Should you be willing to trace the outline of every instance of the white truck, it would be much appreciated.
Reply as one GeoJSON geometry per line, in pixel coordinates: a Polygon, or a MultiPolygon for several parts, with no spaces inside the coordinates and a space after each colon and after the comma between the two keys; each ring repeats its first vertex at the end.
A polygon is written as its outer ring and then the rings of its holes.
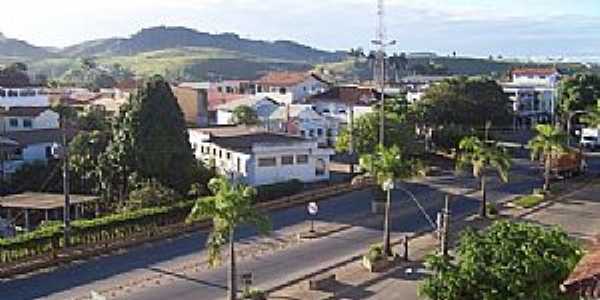
{"type": "Polygon", "coordinates": [[[580,142],[583,147],[586,148],[594,149],[600,147],[600,129],[598,128],[583,128],[581,134],[581,140],[580,142]]]}

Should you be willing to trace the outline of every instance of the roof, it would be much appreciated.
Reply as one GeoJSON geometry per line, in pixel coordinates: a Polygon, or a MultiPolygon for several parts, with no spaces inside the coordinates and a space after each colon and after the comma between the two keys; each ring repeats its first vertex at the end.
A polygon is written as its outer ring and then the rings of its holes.
{"type": "Polygon", "coordinates": [[[550,76],[559,73],[557,69],[553,68],[517,68],[512,71],[512,74],[515,75],[525,76],[529,75],[534,76],[550,76]]]}
{"type": "MultiPolygon", "coordinates": [[[[62,194],[29,193],[24,193],[22,194],[11,195],[3,197],[0,201],[0,206],[7,208],[35,209],[44,210],[63,208],[64,206],[64,195],[62,194]]],[[[72,195],[70,197],[70,202],[74,204],[90,202],[97,200],[97,196],[72,195]]]]}
{"type": "Polygon", "coordinates": [[[259,102],[263,100],[269,101],[276,105],[276,102],[268,97],[262,96],[253,95],[249,95],[242,98],[232,100],[226,103],[217,106],[218,111],[219,110],[232,111],[236,108],[240,106],[249,106],[251,107],[255,105],[259,102]]]}
{"type": "Polygon", "coordinates": [[[596,245],[584,256],[567,279],[561,286],[563,292],[573,295],[579,296],[588,295],[600,295],[600,245],[596,245]]]}
{"type": "Polygon", "coordinates": [[[299,72],[270,72],[258,80],[257,83],[265,85],[280,86],[287,87],[296,85],[303,82],[311,77],[319,81],[326,83],[324,80],[317,75],[313,73],[299,72]]]}
{"type": "MultiPolygon", "coordinates": [[[[58,143],[62,142],[62,130],[58,128],[54,129],[42,129],[22,131],[5,132],[4,137],[12,140],[18,142],[22,146],[38,144],[45,143],[58,143]]],[[[67,138],[70,139],[74,137],[78,132],[75,130],[67,130],[67,138]]]]}
{"type": "Polygon", "coordinates": [[[209,82],[181,82],[177,87],[181,88],[185,88],[201,90],[206,90],[210,89],[210,85],[211,86],[209,82]]]}
{"type": "Polygon", "coordinates": [[[44,112],[50,110],[50,108],[48,107],[39,107],[13,106],[15,107],[11,107],[7,110],[2,110],[1,113],[3,116],[14,117],[36,117],[43,113],[44,112]]]}
{"type": "Polygon", "coordinates": [[[308,102],[315,101],[323,100],[357,104],[369,104],[375,99],[375,95],[374,90],[370,87],[348,86],[337,86],[325,92],[315,95],[307,99],[308,102]]]}
{"type": "Polygon", "coordinates": [[[129,78],[131,79],[126,79],[122,80],[116,84],[115,88],[122,90],[132,90],[137,89],[140,83],[139,81],[129,78]]]}
{"type": "Polygon", "coordinates": [[[210,135],[209,142],[213,143],[223,148],[239,152],[250,154],[253,146],[261,144],[274,145],[287,145],[300,142],[306,142],[307,140],[303,138],[294,136],[269,132],[256,127],[236,126],[223,126],[225,127],[220,127],[191,129],[191,130],[205,133],[210,135]]]}

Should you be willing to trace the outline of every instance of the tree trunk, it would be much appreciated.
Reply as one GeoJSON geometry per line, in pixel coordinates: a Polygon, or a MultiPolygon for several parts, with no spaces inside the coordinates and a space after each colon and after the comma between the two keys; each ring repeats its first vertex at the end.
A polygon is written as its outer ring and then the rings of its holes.
{"type": "Polygon", "coordinates": [[[544,166],[545,164],[544,179],[544,185],[543,189],[546,193],[547,192],[550,190],[550,183],[551,163],[551,155],[546,155],[545,161],[544,166]]]}
{"type": "Polygon", "coordinates": [[[228,278],[229,284],[229,293],[228,300],[237,300],[237,293],[236,276],[237,278],[236,269],[235,253],[234,244],[234,230],[232,227],[229,234],[229,261],[230,259],[229,266],[228,278]]]}
{"type": "Polygon", "coordinates": [[[485,174],[482,174],[481,177],[481,185],[482,199],[480,209],[480,215],[482,218],[486,218],[487,216],[487,202],[486,183],[486,178],[485,174]]]}
{"type": "Polygon", "coordinates": [[[385,208],[384,223],[384,235],[383,239],[384,253],[387,257],[391,257],[392,255],[391,247],[390,242],[390,224],[391,202],[391,190],[387,190],[387,196],[385,208]]]}

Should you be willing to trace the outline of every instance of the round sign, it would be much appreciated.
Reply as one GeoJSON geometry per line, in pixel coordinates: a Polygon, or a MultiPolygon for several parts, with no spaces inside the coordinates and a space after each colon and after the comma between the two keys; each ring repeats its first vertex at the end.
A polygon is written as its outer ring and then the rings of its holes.
{"type": "Polygon", "coordinates": [[[311,215],[316,215],[318,212],[318,207],[317,203],[313,202],[310,202],[307,207],[308,213],[311,215]]]}

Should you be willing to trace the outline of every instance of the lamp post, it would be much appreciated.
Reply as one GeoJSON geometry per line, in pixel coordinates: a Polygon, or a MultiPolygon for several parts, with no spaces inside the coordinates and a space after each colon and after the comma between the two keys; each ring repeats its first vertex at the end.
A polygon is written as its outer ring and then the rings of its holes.
{"type": "Polygon", "coordinates": [[[389,257],[392,256],[390,242],[390,222],[391,200],[391,193],[395,186],[393,179],[388,179],[383,183],[382,188],[387,193],[386,201],[384,221],[384,254],[389,257]]]}
{"type": "Polygon", "coordinates": [[[579,110],[570,112],[569,113],[567,121],[567,146],[571,147],[571,137],[572,123],[572,119],[575,115],[580,114],[584,114],[588,112],[586,111],[582,110],[579,110]]]}

